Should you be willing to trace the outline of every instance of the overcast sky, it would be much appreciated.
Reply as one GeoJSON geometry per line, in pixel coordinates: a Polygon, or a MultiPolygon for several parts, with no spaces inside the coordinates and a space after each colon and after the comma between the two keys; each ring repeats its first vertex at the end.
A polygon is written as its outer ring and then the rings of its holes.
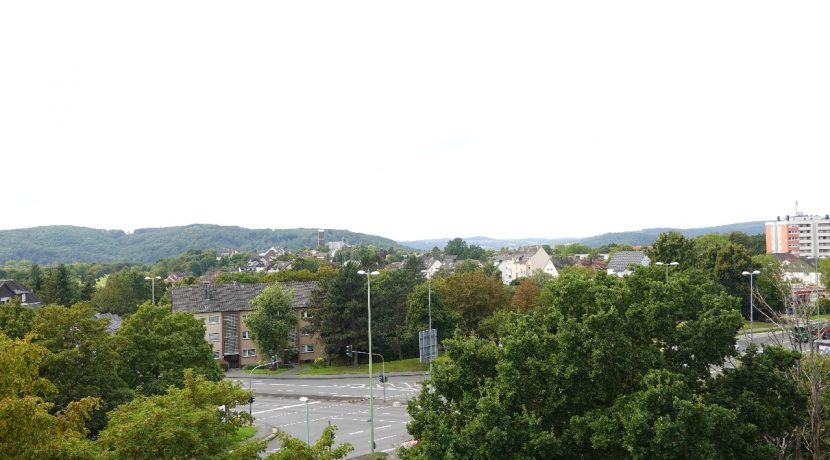
{"type": "Polygon", "coordinates": [[[482,235],[493,237],[575,237],[660,226],[685,228],[770,219],[798,210],[818,214],[830,213],[830,26],[830,2],[699,1],[435,2],[380,2],[38,1],[0,2],[0,178],[4,199],[0,229],[62,224],[124,230],[201,223],[261,228],[336,228],[381,235],[397,240],[482,235]]]}

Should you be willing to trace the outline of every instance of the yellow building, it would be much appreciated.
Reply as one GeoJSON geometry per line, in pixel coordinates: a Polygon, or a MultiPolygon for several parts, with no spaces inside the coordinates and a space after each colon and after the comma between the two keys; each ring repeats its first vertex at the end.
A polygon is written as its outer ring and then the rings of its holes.
{"type": "MultiPolygon", "coordinates": [[[[174,312],[189,312],[205,323],[205,339],[213,346],[214,359],[224,359],[233,368],[270,360],[264,352],[259,352],[246,327],[243,320],[252,309],[251,301],[270,284],[240,284],[218,285],[203,283],[202,285],[180,286],[174,287],[172,293],[172,308],[174,312]]],[[[292,303],[298,318],[297,328],[293,331],[290,338],[298,353],[298,361],[307,362],[323,356],[323,348],[318,334],[303,333],[304,329],[317,310],[316,306],[310,305],[311,294],[318,286],[317,282],[285,282],[280,284],[294,293],[292,303]]]]}

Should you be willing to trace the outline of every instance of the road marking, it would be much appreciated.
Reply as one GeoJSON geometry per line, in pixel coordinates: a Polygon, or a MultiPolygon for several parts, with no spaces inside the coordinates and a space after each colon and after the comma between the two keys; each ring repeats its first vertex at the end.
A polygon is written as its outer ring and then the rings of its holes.
{"type": "Polygon", "coordinates": [[[353,433],[348,433],[348,435],[353,435],[360,434],[364,432],[362,429],[361,431],[351,432],[353,433]]]}
{"type": "Polygon", "coordinates": [[[386,428],[390,428],[392,425],[386,425],[384,426],[377,427],[374,429],[378,430],[386,428]]]}
{"type": "Polygon", "coordinates": [[[376,443],[378,441],[379,441],[392,438],[398,437],[400,435],[393,435],[389,436],[380,438],[375,438],[376,443]]]}
{"type": "MultiPolygon", "coordinates": [[[[255,415],[269,412],[281,410],[306,406],[306,403],[300,403],[302,404],[298,404],[280,407],[265,410],[261,411],[253,412],[252,415],[255,415]]],[[[312,401],[307,403],[309,405],[317,404],[320,402],[318,401],[312,401]]]]}

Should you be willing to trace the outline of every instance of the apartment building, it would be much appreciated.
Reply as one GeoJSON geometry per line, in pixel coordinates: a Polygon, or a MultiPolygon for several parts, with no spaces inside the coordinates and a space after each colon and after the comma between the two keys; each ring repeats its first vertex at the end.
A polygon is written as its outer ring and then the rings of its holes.
{"type": "Polygon", "coordinates": [[[541,247],[531,247],[529,248],[522,248],[512,253],[500,254],[493,260],[493,264],[501,271],[503,284],[508,284],[517,279],[531,276],[537,271],[541,271],[555,277],[559,275],[550,255],[541,247]]]}
{"type": "MultiPolygon", "coordinates": [[[[214,359],[224,359],[233,368],[268,360],[267,353],[258,350],[250,332],[244,324],[244,319],[252,309],[251,301],[270,284],[243,284],[215,285],[207,282],[201,285],[183,286],[174,286],[172,293],[172,310],[191,313],[205,324],[205,339],[213,346],[214,359]]],[[[311,293],[318,287],[317,282],[285,282],[280,284],[294,293],[292,303],[298,319],[298,325],[289,338],[296,348],[299,361],[311,361],[323,355],[323,348],[318,335],[304,332],[317,308],[310,304],[311,293]]]]}
{"type": "Polygon", "coordinates": [[[765,223],[766,243],[766,252],[774,254],[792,254],[804,257],[816,257],[823,258],[830,257],[830,215],[821,216],[813,215],[806,215],[802,212],[797,212],[794,216],[787,215],[783,219],[779,216],[776,221],[765,223]]]}

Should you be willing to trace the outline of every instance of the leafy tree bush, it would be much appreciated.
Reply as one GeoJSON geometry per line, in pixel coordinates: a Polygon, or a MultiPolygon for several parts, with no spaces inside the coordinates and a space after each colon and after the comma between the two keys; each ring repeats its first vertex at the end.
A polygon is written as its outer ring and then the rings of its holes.
{"type": "Polygon", "coordinates": [[[190,459],[257,459],[265,447],[265,442],[256,440],[246,441],[238,445],[230,444],[229,439],[239,427],[250,424],[252,420],[246,411],[231,411],[236,406],[247,403],[250,393],[242,389],[239,384],[228,381],[211,382],[187,369],[181,378],[184,383],[184,388],[169,388],[166,394],[140,397],[115,409],[108,414],[109,424],[100,434],[96,443],[103,451],[105,459],[190,459]],[[228,409],[224,414],[218,410],[221,405],[228,409]]]}
{"type": "Polygon", "coordinates": [[[129,386],[144,395],[152,395],[163,394],[171,386],[180,387],[184,385],[183,374],[184,369],[193,369],[195,373],[213,381],[220,380],[224,375],[213,358],[212,347],[205,339],[204,324],[191,314],[182,312],[172,313],[169,305],[154,305],[146,303],[139,307],[135,314],[125,320],[115,336],[115,345],[119,356],[118,373],[129,386]]]}

